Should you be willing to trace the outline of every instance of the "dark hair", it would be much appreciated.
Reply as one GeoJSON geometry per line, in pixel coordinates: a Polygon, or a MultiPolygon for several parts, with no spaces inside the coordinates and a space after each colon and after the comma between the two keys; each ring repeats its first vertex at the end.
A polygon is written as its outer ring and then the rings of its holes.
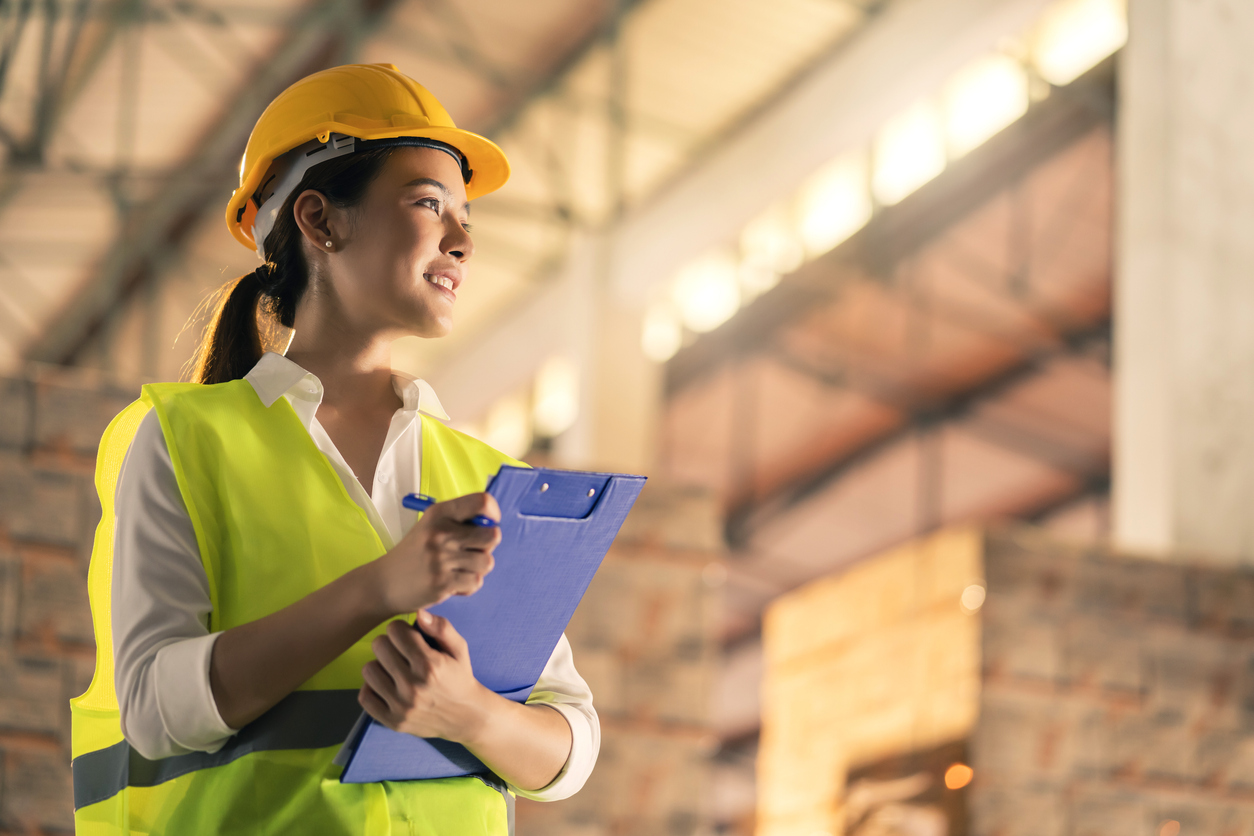
{"type": "Polygon", "coordinates": [[[307,171],[298,185],[286,199],[265,242],[267,261],[252,272],[226,284],[207,300],[204,307],[213,310],[196,352],[189,364],[189,377],[193,382],[210,384],[243,378],[263,354],[263,337],[273,337],[278,325],[292,329],[297,306],[308,286],[309,271],[302,248],[303,236],[295,221],[293,209],[296,199],[307,190],[319,191],[332,204],[342,209],[355,207],[362,201],[369,185],[378,175],[394,148],[385,148],[360,152],[321,163],[307,171]]]}

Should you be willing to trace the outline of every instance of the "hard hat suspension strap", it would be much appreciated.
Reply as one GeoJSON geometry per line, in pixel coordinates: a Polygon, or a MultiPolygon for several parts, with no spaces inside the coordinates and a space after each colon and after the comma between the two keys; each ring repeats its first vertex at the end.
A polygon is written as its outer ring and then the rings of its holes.
{"type": "Polygon", "coordinates": [[[357,150],[361,151],[387,147],[419,147],[430,148],[447,153],[457,161],[465,184],[469,184],[473,175],[473,171],[469,166],[467,158],[460,150],[449,144],[436,140],[420,137],[401,136],[403,137],[387,138],[376,140],[359,140],[357,150]]]}
{"type": "Polygon", "coordinates": [[[453,146],[433,139],[406,136],[373,140],[364,140],[340,134],[331,133],[325,145],[313,149],[297,159],[265,202],[259,207],[253,229],[253,237],[258,255],[265,261],[264,242],[276,222],[278,214],[287,198],[299,184],[307,171],[318,164],[340,157],[362,151],[391,147],[423,147],[442,151],[449,154],[458,162],[464,183],[469,183],[473,175],[465,155],[453,146]]]}
{"type": "Polygon", "coordinates": [[[334,133],[329,136],[325,145],[315,148],[296,160],[268,198],[258,209],[253,229],[253,235],[258,255],[265,261],[264,243],[276,220],[278,214],[287,198],[301,181],[307,171],[314,166],[327,161],[354,153],[358,140],[354,137],[334,133]]]}

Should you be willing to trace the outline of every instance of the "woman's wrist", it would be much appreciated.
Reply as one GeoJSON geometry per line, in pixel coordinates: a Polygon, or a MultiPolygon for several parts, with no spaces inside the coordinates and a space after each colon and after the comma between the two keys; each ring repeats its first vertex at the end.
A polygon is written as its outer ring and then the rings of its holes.
{"type": "Polygon", "coordinates": [[[485,739],[491,735],[494,724],[515,704],[495,693],[477,681],[472,698],[462,703],[466,712],[461,724],[462,728],[454,741],[473,751],[485,739]]]}
{"type": "Polygon", "coordinates": [[[389,582],[382,557],[355,569],[352,574],[356,575],[355,584],[360,596],[360,606],[370,623],[375,625],[407,611],[393,600],[394,583],[389,582]]]}

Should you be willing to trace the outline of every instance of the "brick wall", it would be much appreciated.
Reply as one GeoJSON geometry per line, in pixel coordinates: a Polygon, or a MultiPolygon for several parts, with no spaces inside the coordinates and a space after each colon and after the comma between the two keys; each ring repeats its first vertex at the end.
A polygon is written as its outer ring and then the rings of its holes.
{"type": "MultiPolygon", "coordinates": [[[[703,823],[706,761],[714,742],[708,733],[708,690],[714,663],[714,592],[702,582],[702,570],[721,556],[721,526],[713,500],[702,494],[649,485],[572,623],[569,634],[578,668],[590,684],[603,725],[603,747],[596,772],[586,789],[571,799],[548,805],[520,803],[518,833],[554,836],[605,834],[690,834],[703,823]]],[[[0,835],[73,832],[68,700],[86,689],[94,668],[94,644],[86,591],[86,574],[92,536],[100,514],[92,480],[96,445],[108,421],[136,396],[94,375],[41,369],[25,380],[0,379],[0,835]]]]}
{"type": "Polygon", "coordinates": [[[781,597],[769,608],[764,625],[766,668],[759,774],[759,835],[774,836],[881,832],[870,825],[850,830],[851,808],[867,811],[866,792],[905,793],[882,805],[900,820],[954,802],[966,832],[982,836],[1242,836],[1254,833],[1254,570],[1149,561],[1059,542],[1036,528],[947,531],[904,546],[781,597]],[[938,778],[949,760],[969,762],[975,777],[958,798],[945,795],[938,778]],[[986,587],[986,598],[976,613],[962,607],[961,590],[974,582],[986,587]],[[926,785],[903,789],[939,751],[944,759],[926,785]],[[871,775],[858,802],[851,774],[871,775]]]}
{"type": "Polygon", "coordinates": [[[589,683],[602,726],[603,740],[598,765],[585,788],[571,799],[543,804],[519,801],[517,833],[550,836],[680,836],[706,831],[709,759],[717,744],[709,725],[710,686],[716,663],[716,592],[703,580],[705,568],[721,558],[721,523],[716,502],[709,495],[649,484],[567,629],[577,667],[589,683]]]}
{"type": "Polygon", "coordinates": [[[762,836],[812,836],[845,832],[846,775],[861,764],[965,738],[975,721],[979,691],[979,616],[964,612],[959,601],[965,587],[980,578],[981,532],[968,528],[948,531],[871,558],[842,573],[812,583],[775,600],[766,611],[763,627],[765,666],[762,725],[758,766],[758,833],[762,836]]]}
{"type": "Polygon", "coordinates": [[[100,513],[92,481],[96,443],[106,424],[133,396],[94,377],[48,370],[34,372],[29,379],[0,379],[0,833],[60,833],[73,831],[68,700],[86,689],[94,668],[94,644],[86,591],[86,572],[91,540],[100,513]]]}
{"type": "Polygon", "coordinates": [[[1254,571],[1159,563],[1063,546],[1029,530],[991,532],[984,548],[989,597],[984,607],[984,674],[980,721],[971,743],[976,777],[971,798],[974,832],[996,836],[1158,834],[1166,823],[1178,821],[1180,834],[1235,836],[1254,833],[1254,571]]]}

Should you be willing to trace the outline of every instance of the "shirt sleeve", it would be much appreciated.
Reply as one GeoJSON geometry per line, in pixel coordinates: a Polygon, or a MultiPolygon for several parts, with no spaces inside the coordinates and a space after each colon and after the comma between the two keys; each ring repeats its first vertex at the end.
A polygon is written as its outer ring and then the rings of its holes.
{"type": "Polygon", "coordinates": [[[235,733],[221,718],[210,689],[209,666],[214,642],[220,634],[208,632],[211,601],[194,529],[177,483],[157,414],[151,410],[142,420],[126,456],[116,487],[111,604],[115,685],[124,737],[143,757],[154,759],[196,751],[215,752],[235,733]]]}
{"type": "Polygon", "coordinates": [[[598,757],[601,736],[598,716],[592,704],[592,694],[585,681],[575,669],[572,652],[567,637],[563,634],[527,701],[528,705],[544,704],[558,711],[570,725],[572,737],[571,750],[566,763],[553,781],[539,790],[529,791],[511,786],[516,795],[539,801],[557,801],[574,795],[584,784],[590,775],[598,757]]]}

